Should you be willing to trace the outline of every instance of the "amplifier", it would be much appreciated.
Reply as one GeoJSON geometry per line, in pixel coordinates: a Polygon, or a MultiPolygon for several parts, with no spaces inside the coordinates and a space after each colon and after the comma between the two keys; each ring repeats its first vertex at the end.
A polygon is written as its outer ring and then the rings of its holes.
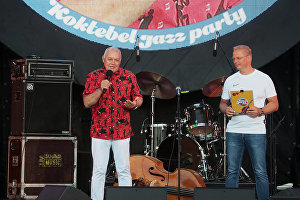
{"type": "Polygon", "coordinates": [[[28,80],[51,80],[55,79],[60,80],[72,80],[74,79],[73,72],[74,61],[72,60],[64,60],[44,59],[20,59],[16,60],[12,60],[11,63],[11,78],[13,79],[20,78],[24,78],[28,80]]]}
{"type": "Polygon", "coordinates": [[[72,87],[72,82],[68,81],[46,80],[28,80],[21,78],[12,79],[12,89],[11,96],[12,94],[11,107],[11,135],[70,135],[71,133],[72,87]]]}
{"type": "Polygon", "coordinates": [[[10,136],[8,143],[8,165],[7,188],[7,197],[15,199],[23,198],[27,199],[36,198],[46,185],[52,185],[71,186],[76,187],[77,167],[77,141],[76,137],[43,137],[33,136],[29,137],[23,136],[10,136]]]}

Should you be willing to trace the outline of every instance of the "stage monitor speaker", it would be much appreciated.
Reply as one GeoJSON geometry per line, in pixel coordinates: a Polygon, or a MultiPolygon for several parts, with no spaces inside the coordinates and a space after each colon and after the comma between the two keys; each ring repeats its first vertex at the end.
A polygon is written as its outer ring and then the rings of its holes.
{"type": "Polygon", "coordinates": [[[252,189],[231,188],[212,188],[198,187],[194,189],[194,200],[221,200],[219,199],[226,200],[255,200],[255,192],[254,188],[252,189]]]}
{"type": "Polygon", "coordinates": [[[120,187],[106,187],[105,190],[105,200],[118,200],[122,199],[127,200],[155,200],[153,199],[162,200],[166,200],[167,198],[167,193],[165,188],[161,187],[127,187],[124,186],[120,187]]]}
{"type": "Polygon", "coordinates": [[[91,200],[91,198],[80,190],[70,186],[62,186],[50,185],[46,185],[37,198],[37,200],[91,200]]]}
{"type": "Polygon", "coordinates": [[[71,135],[71,111],[72,89],[72,82],[60,81],[36,81],[20,79],[12,80],[12,95],[11,118],[11,135],[71,135]]]}
{"type": "Polygon", "coordinates": [[[270,200],[293,200],[297,199],[300,200],[300,188],[288,188],[290,189],[286,189],[279,192],[271,197],[270,200]]]}
{"type": "Polygon", "coordinates": [[[300,197],[296,197],[284,196],[274,196],[269,199],[271,200],[300,200],[300,197]]]}

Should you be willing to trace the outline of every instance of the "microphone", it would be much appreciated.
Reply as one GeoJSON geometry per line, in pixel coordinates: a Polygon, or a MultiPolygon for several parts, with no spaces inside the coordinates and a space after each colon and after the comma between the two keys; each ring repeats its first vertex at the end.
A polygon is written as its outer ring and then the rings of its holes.
{"type": "Polygon", "coordinates": [[[217,31],[216,30],[216,34],[214,42],[213,54],[214,58],[217,54],[217,51],[218,37],[219,32],[217,31]]]}
{"type": "Polygon", "coordinates": [[[140,57],[139,44],[139,38],[137,35],[136,44],[136,61],[139,62],[140,61],[140,57]]]}
{"type": "MultiPolygon", "coordinates": [[[[112,70],[108,70],[106,73],[106,78],[107,80],[111,80],[112,74],[113,76],[113,71],[112,70]]],[[[107,88],[104,88],[103,91],[104,94],[107,90],[107,88]]]]}
{"type": "Polygon", "coordinates": [[[176,87],[177,95],[180,95],[181,91],[181,87],[179,86],[176,87]]]}
{"type": "Polygon", "coordinates": [[[107,80],[111,80],[113,73],[113,71],[112,70],[108,70],[106,73],[106,76],[107,80]]]}

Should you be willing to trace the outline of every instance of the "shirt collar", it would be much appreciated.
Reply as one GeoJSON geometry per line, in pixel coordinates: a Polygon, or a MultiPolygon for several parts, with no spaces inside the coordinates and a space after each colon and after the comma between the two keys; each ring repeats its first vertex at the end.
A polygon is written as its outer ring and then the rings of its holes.
{"type": "MultiPolygon", "coordinates": [[[[114,74],[116,75],[120,75],[121,73],[122,71],[123,73],[124,69],[120,67],[119,68],[114,74]]],[[[107,71],[105,67],[104,66],[102,67],[103,69],[104,74],[106,74],[107,71]]]]}

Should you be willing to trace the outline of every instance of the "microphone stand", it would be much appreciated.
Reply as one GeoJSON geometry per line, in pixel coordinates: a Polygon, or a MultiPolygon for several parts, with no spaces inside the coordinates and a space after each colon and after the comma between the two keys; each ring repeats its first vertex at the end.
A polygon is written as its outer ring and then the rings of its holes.
{"type": "MultiPolygon", "coordinates": [[[[224,145],[223,158],[224,156],[223,162],[224,166],[223,167],[223,172],[224,178],[226,175],[226,171],[227,161],[226,157],[227,155],[226,150],[227,152],[226,148],[227,150],[226,143],[226,116],[224,113],[224,117],[223,122],[224,123],[223,128],[223,147],[224,145]]],[[[217,39],[217,43],[219,46],[221,50],[227,61],[227,62],[231,69],[231,74],[235,74],[233,73],[237,72],[236,68],[234,67],[230,61],[230,60],[226,54],[226,53],[223,48],[221,42],[219,40],[220,34],[219,37],[217,39]]],[[[219,34],[219,32],[215,33],[218,34],[219,34]]]]}
{"type": "Polygon", "coordinates": [[[177,125],[176,128],[177,126],[178,143],[178,161],[177,159],[178,163],[178,200],[180,200],[180,165],[181,155],[180,157],[181,151],[181,125],[180,108],[180,92],[178,92],[177,95],[177,110],[176,114],[177,112],[176,121],[177,125]]]}
{"type": "MultiPolygon", "coordinates": [[[[224,177],[226,176],[226,172],[227,160],[226,155],[227,157],[226,148],[227,150],[226,143],[226,116],[227,115],[223,114],[224,115],[223,124],[224,122],[223,129],[223,148],[224,146],[223,154],[223,159],[224,157],[223,162],[224,166],[223,167],[223,173],[224,177]]],[[[215,40],[217,40],[217,44],[218,44],[221,50],[227,61],[227,62],[231,69],[231,74],[235,74],[233,73],[237,72],[236,68],[234,67],[230,61],[230,60],[226,54],[226,53],[223,48],[221,42],[219,40],[220,34],[219,37],[215,40]]],[[[219,32],[215,33],[218,34],[219,34],[219,32]]]]}
{"type": "Polygon", "coordinates": [[[136,40],[134,49],[129,56],[123,66],[123,69],[125,69],[125,68],[133,54],[137,51],[137,40],[136,40]]]}
{"type": "MultiPolygon", "coordinates": [[[[227,61],[227,62],[231,68],[231,72],[232,70],[231,74],[235,74],[233,73],[237,72],[236,68],[234,67],[230,61],[230,60],[226,54],[226,53],[223,48],[221,42],[219,40],[220,34],[218,38],[217,37],[217,42],[221,50],[227,61]]],[[[217,34],[219,34],[218,32],[217,34]]]]}

